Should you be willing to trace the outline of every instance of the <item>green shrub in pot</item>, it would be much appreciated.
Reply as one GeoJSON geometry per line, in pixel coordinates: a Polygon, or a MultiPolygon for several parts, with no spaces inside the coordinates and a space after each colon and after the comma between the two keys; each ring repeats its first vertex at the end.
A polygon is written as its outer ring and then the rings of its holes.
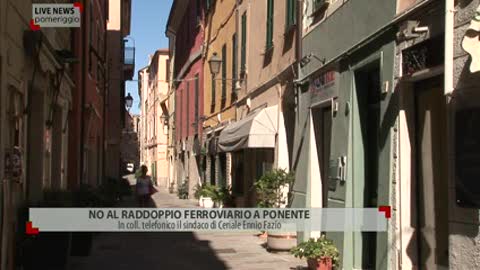
{"type": "Polygon", "coordinates": [[[290,188],[294,181],[294,174],[285,170],[281,169],[274,169],[274,170],[267,172],[254,183],[254,187],[256,192],[257,198],[257,206],[261,208],[271,208],[276,207],[288,202],[284,202],[282,188],[288,185],[290,188]]]}
{"type": "Polygon", "coordinates": [[[299,244],[290,251],[295,257],[302,258],[306,258],[310,269],[332,269],[339,266],[339,252],[333,243],[333,241],[328,239],[323,235],[317,239],[312,238],[305,242],[299,244]]]}

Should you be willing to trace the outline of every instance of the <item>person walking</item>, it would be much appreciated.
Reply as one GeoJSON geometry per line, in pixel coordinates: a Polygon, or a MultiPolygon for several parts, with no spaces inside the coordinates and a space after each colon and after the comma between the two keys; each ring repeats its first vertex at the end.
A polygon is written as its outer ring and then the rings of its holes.
{"type": "Polygon", "coordinates": [[[150,176],[147,175],[148,171],[148,170],[147,166],[143,165],[142,165],[140,169],[140,174],[137,176],[136,181],[136,190],[137,200],[140,208],[141,207],[147,207],[149,204],[151,195],[154,193],[154,189],[152,181],[150,176]]]}

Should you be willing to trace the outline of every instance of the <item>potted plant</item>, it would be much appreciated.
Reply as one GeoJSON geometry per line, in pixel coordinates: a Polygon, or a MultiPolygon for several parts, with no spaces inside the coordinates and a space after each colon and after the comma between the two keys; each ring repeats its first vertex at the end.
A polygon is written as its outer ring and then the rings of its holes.
{"type": "Polygon", "coordinates": [[[215,207],[220,208],[229,207],[233,207],[234,205],[234,199],[232,193],[231,188],[223,187],[219,188],[216,188],[215,193],[213,199],[215,203],[215,207]]]}
{"type": "MultiPolygon", "coordinates": [[[[70,253],[71,233],[67,232],[42,232],[35,236],[28,237],[23,243],[22,250],[22,258],[21,258],[23,269],[27,270],[34,269],[63,269],[66,267],[68,258],[70,253]]],[[[72,193],[64,190],[49,190],[44,192],[44,200],[37,204],[30,206],[41,207],[72,207],[72,193]]]]}
{"type": "Polygon", "coordinates": [[[202,190],[202,186],[203,185],[197,184],[194,189],[194,198],[198,200],[198,205],[201,207],[203,207],[203,201],[202,190]]]}
{"type": "Polygon", "coordinates": [[[181,199],[188,199],[189,195],[188,186],[188,181],[184,180],[183,182],[178,188],[177,192],[177,196],[181,199]]]}
{"type": "Polygon", "coordinates": [[[202,196],[203,202],[203,204],[202,202],[204,208],[213,208],[214,206],[214,199],[216,195],[216,186],[208,184],[204,185],[203,185],[201,190],[200,193],[201,198],[202,196]]]}
{"type": "Polygon", "coordinates": [[[307,259],[308,266],[310,270],[329,270],[334,269],[338,267],[339,259],[339,252],[331,240],[327,239],[323,234],[320,238],[316,239],[309,239],[308,241],[300,243],[297,247],[295,247],[290,251],[295,257],[307,259]]]}
{"type": "MultiPolygon", "coordinates": [[[[266,173],[253,184],[257,195],[257,206],[260,208],[273,208],[286,207],[289,202],[290,194],[290,188],[294,181],[294,173],[281,169],[275,169],[266,173]]],[[[280,250],[288,251],[296,245],[296,232],[272,232],[267,232],[267,248],[270,250],[280,250]]]]}

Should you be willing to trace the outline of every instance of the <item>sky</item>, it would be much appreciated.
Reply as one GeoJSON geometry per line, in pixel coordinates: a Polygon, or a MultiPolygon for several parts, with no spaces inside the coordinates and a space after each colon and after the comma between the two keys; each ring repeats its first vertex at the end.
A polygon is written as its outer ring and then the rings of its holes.
{"type": "MultiPolygon", "coordinates": [[[[152,54],[159,48],[168,48],[168,40],[165,35],[165,27],[173,0],[132,0],[132,17],[130,38],[133,38],[136,47],[135,54],[135,70],[134,79],[137,79],[138,70],[148,65],[148,56],[152,54]]],[[[134,99],[134,103],[130,111],[133,114],[139,114],[140,112],[139,106],[138,85],[138,81],[129,81],[126,85],[126,92],[131,94],[134,99]]]]}

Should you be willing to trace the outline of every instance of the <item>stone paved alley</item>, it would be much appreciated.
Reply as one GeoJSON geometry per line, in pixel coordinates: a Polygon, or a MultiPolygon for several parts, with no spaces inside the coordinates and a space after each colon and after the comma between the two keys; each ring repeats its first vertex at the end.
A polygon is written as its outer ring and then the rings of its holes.
{"type": "MultiPolygon", "coordinates": [[[[95,237],[92,253],[89,257],[71,257],[69,270],[103,270],[107,269],[124,270],[137,270],[172,269],[179,270],[194,269],[199,270],[203,269],[214,270],[230,269],[241,270],[302,269],[307,266],[305,261],[297,259],[287,253],[270,253],[262,246],[266,241],[250,233],[101,233],[95,237]]],[[[187,200],[179,200],[175,194],[170,194],[165,190],[161,190],[152,197],[157,207],[195,207],[195,202],[187,200]]]]}

